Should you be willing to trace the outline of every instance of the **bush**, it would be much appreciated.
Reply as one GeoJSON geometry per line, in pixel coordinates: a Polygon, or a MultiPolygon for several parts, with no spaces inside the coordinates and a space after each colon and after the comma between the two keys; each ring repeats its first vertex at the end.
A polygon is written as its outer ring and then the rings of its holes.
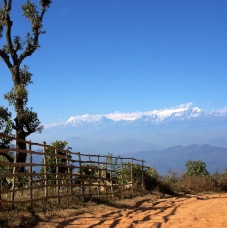
{"type": "MultiPolygon", "coordinates": [[[[12,186],[12,178],[1,178],[0,182],[1,186],[3,186],[9,188],[12,186]]],[[[9,174],[13,172],[13,168],[10,166],[0,165],[0,175],[2,174],[9,173],[9,174]]],[[[8,162],[8,159],[1,155],[0,156],[0,161],[7,162],[8,162]]]]}
{"type": "Polygon", "coordinates": [[[206,163],[199,160],[200,161],[192,161],[190,160],[186,162],[185,165],[187,168],[187,170],[185,174],[187,176],[204,176],[209,175],[209,173],[206,169],[206,163]]]}
{"type": "Polygon", "coordinates": [[[155,168],[151,168],[147,167],[146,169],[145,167],[144,174],[144,185],[145,189],[149,191],[155,189],[153,188],[157,187],[158,181],[159,176],[157,170],[155,168]]]}
{"type": "Polygon", "coordinates": [[[215,191],[215,185],[211,177],[207,175],[205,177],[204,175],[200,176],[193,175],[191,176],[183,176],[179,181],[176,186],[177,190],[181,192],[189,193],[194,192],[215,191]]]}
{"type": "Polygon", "coordinates": [[[136,185],[138,186],[142,186],[142,181],[144,181],[143,183],[146,190],[151,190],[157,185],[158,175],[159,177],[158,173],[155,168],[146,167],[142,167],[141,165],[136,164],[132,164],[129,162],[125,162],[127,163],[123,163],[121,167],[118,167],[118,169],[116,171],[115,177],[118,181],[119,184],[122,184],[124,178],[124,184],[127,184],[132,182],[136,185]],[[142,178],[143,176],[143,180],[142,178]]]}
{"type": "Polygon", "coordinates": [[[227,191],[227,173],[225,172],[223,173],[214,173],[216,174],[212,175],[212,179],[215,184],[216,188],[221,191],[227,191]]]}

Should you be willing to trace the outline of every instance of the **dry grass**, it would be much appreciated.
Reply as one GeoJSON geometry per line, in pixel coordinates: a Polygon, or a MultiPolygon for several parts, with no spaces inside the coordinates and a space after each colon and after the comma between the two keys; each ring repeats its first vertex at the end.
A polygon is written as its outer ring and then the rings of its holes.
{"type": "MultiPolygon", "coordinates": [[[[39,221],[47,221],[51,218],[57,217],[59,215],[67,217],[70,209],[74,210],[85,208],[90,205],[105,204],[112,203],[116,203],[120,199],[132,198],[139,195],[147,193],[139,191],[126,190],[113,198],[105,199],[107,198],[93,198],[88,196],[85,198],[72,197],[62,198],[59,205],[57,199],[49,199],[47,202],[43,201],[34,202],[32,209],[28,204],[19,204],[15,210],[11,210],[9,205],[2,203],[2,208],[0,212],[0,227],[35,227],[39,221]]],[[[159,177],[156,181],[152,180],[152,183],[154,186],[151,191],[146,191],[149,193],[155,194],[159,193],[161,196],[165,194],[173,194],[178,193],[182,194],[193,193],[212,192],[216,192],[227,191],[227,173],[217,174],[205,176],[175,176],[159,177]]],[[[41,196],[43,193],[40,191],[37,192],[37,197],[41,196]]],[[[22,194],[20,197],[24,199],[26,196],[22,194]]]]}
{"type": "Polygon", "coordinates": [[[74,197],[64,198],[60,201],[60,205],[56,203],[56,199],[48,200],[48,204],[38,201],[33,205],[33,208],[26,207],[25,205],[21,205],[14,210],[8,209],[6,208],[0,211],[0,227],[34,227],[40,222],[47,222],[51,219],[59,217],[59,215],[62,217],[67,217],[70,215],[70,211],[74,210],[81,211],[85,210],[88,206],[95,206],[100,204],[109,205],[113,205],[124,202],[131,199],[132,201],[135,196],[141,194],[141,192],[135,192],[127,190],[118,198],[116,197],[108,201],[105,197],[101,198],[95,198],[89,197],[82,199],[84,200],[74,197]]]}
{"type": "Polygon", "coordinates": [[[218,174],[202,176],[188,176],[174,177],[174,176],[162,178],[160,182],[162,187],[163,186],[171,192],[171,191],[177,193],[181,192],[184,193],[199,193],[209,191],[214,192],[218,192],[227,191],[227,174],[223,173],[225,174],[218,174]]]}

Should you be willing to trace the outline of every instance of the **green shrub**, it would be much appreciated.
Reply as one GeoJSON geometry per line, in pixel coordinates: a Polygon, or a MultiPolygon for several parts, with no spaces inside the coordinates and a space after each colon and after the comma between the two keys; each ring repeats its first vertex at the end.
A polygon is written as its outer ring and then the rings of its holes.
{"type": "Polygon", "coordinates": [[[144,188],[147,190],[151,190],[155,188],[157,184],[158,176],[159,176],[158,173],[155,168],[146,167],[142,167],[141,165],[136,164],[132,164],[129,162],[126,163],[123,163],[121,167],[119,167],[118,171],[117,169],[116,176],[118,180],[118,183],[122,184],[124,179],[124,184],[126,184],[132,182],[136,185],[138,186],[142,186],[142,184],[144,184],[144,188]]]}
{"type": "Polygon", "coordinates": [[[156,169],[154,168],[146,167],[144,170],[144,185],[145,189],[149,191],[152,190],[157,187],[159,175],[156,169]]]}
{"type": "Polygon", "coordinates": [[[204,176],[209,175],[209,173],[206,169],[206,163],[202,161],[198,160],[200,161],[192,161],[190,160],[186,162],[185,165],[187,168],[187,170],[185,174],[187,176],[204,176]]]}
{"type": "MultiPolygon", "coordinates": [[[[13,172],[13,168],[9,166],[1,165],[0,166],[0,175],[6,173],[11,173],[13,172]]],[[[12,185],[12,178],[1,178],[1,185],[5,187],[10,188],[12,185]]],[[[8,162],[8,159],[1,155],[0,156],[0,161],[7,162],[8,162]]]]}

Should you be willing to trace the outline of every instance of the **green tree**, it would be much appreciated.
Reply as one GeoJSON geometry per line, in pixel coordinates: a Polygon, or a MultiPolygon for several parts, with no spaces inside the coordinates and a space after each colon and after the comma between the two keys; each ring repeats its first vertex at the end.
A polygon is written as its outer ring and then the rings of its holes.
{"type": "MultiPolygon", "coordinates": [[[[51,3],[51,0],[40,0],[38,5],[29,0],[26,0],[24,4],[21,5],[22,15],[27,19],[31,26],[31,31],[24,34],[24,38],[18,35],[13,36],[13,22],[11,17],[13,0],[2,0],[3,4],[2,8],[0,8],[0,37],[5,43],[0,48],[0,57],[6,64],[12,76],[13,86],[11,90],[3,97],[8,100],[9,104],[13,106],[15,111],[16,116],[14,119],[12,126],[16,133],[16,137],[20,139],[25,140],[27,136],[35,132],[41,132],[42,128],[36,112],[34,112],[32,108],[27,107],[28,99],[28,93],[27,86],[32,83],[32,76],[27,65],[22,65],[25,59],[30,56],[40,47],[39,42],[39,36],[45,32],[42,30],[43,24],[43,19],[46,12],[51,3]]],[[[18,153],[17,162],[23,163],[26,162],[26,153],[18,153]]],[[[19,141],[17,145],[19,149],[26,149],[26,144],[19,141]]],[[[24,171],[23,167],[20,171],[24,171]]]]}
{"type": "Polygon", "coordinates": [[[192,161],[190,160],[186,162],[185,165],[187,167],[187,171],[186,171],[185,175],[191,176],[195,175],[193,176],[205,176],[209,174],[209,173],[206,168],[206,163],[202,161],[198,160],[200,161],[192,161]]]}
{"type": "MultiPolygon", "coordinates": [[[[46,149],[46,153],[49,154],[46,156],[47,172],[48,173],[56,173],[56,164],[58,165],[59,173],[65,173],[68,171],[67,164],[67,153],[70,152],[71,148],[70,147],[66,147],[68,146],[68,142],[64,141],[58,141],[58,140],[52,143],[51,142],[51,147],[46,149]],[[58,156],[56,160],[56,153],[62,156],[61,158],[59,157],[58,156]]],[[[71,158],[70,154],[69,156],[68,154],[68,158],[71,158]]],[[[43,173],[44,171],[42,168],[41,172],[43,173]]]]}
{"type": "MultiPolygon", "coordinates": [[[[12,128],[11,114],[12,113],[8,112],[8,109],[1,106],[0,107],[0,134],[5,134],[11,136],[12,128]]],[[[10,140],[10,139],[5,137],[1,137],[0,140],[0,149],[4,149],[9,148],[10,140]]],[[[5,157],[7,160],[12,162],[13,161],[13,157],[8,153],[0,153],[0,155],[5,157]]]]}

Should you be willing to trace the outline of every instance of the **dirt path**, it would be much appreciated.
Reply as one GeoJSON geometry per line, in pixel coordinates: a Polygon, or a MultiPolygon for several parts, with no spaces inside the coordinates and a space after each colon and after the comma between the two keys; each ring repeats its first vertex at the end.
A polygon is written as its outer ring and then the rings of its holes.
{"type": "Polygon", "coordinates": [[[154,196],[150,195],[136,198],[132,200],[123,201],[108,206],[106,205],[90,206],[80,210],[67,210],[67,216],[59,216],[50,220],[49,222],[45,221],[41,222],[37,227],[67,227],[98,228],[102,227],[123,228],[132,228],[137,227],[141,228],[164,227],[177,227],[181,228],[186,227],[196,227],[203,228],[210,227],[214,228],[219,227],[227,227],[227,193],[225,194],[209,194],[197,196],[189,196],[169,197],[161,199],[154,199],[154,196]]]}

